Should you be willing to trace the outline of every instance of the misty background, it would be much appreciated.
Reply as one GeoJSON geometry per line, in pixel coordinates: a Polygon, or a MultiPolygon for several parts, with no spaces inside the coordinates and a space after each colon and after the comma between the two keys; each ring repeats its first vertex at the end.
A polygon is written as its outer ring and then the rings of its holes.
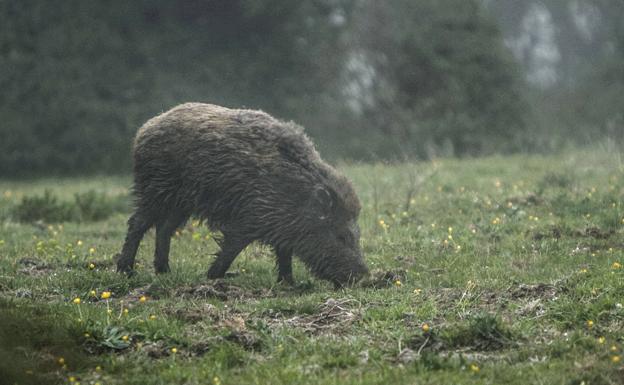
{"type": "Polygon", "coordinates": [[[277,117],[303,124],[325,158],[332,160],[373,160],[428,159],[438,156],[478,156],[496,153],[547,152],[604,141],[621,145],[624,133],[624,0],[394,0],[387,3],[373,0],[186,0],[88,1],[4,0],[0,4],[0,176],[18,177],[56,174],[129,173],[131,169],[130,148],[135,131],[145,120],[182,102],[195,101],[263,110],[277,117]]]}

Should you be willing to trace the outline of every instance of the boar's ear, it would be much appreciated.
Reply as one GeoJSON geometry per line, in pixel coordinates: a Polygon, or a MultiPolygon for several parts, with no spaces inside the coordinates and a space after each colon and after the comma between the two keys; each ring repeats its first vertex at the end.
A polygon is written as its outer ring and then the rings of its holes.
{"type": "Polygon", "coordinates": [[[320,209],[320,213],[319,218],[325,220],[330,213],[333,207],[333,199],[331,193],[325,188],[321,186],[316,186],[313,192],[313,200],[317,208],[320,209]]]}

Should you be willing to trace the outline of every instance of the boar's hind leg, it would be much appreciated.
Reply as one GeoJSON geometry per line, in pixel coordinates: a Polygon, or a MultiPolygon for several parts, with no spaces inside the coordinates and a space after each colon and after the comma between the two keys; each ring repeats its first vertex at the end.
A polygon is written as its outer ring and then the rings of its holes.
{"type": "Polygon", "coordinates": [[[154,223],[138,209],[130,218],[128,221],[128,230],[124,244],[120,253],[117,258],[117,271],[120,272],[131,273],[134,267],[135,258],[139,244],[145,233],[154,223]]]}
{"type": "Polygon", "coordinates": [[[278,282],[284,282],[291,285],[294,284],[293,276],[292,271],[292,251],[288,250],[289,249],[276,248],[277,263],[278,273],[278,282]]]}
{"type": "Polygon", "coordinates": [[[156,242],[154,262],[155,271],[158,273],[165,273],[170,271],[168,262],[171,238],[177,228],[181,225],[188,219],[188,215],[181,213],[174,213],[167,218],[166,220],[162,221],[156,225],[156,242]]]}
{"type": "Polygon", "coordinates": [[[223,233],[223,239],[219,242],[221,249],[216,255],[217,257],[211,266],[207,274],[209,279],[220,278],[224,277],[227,270],[235,258],[250,242],[250,241],[236,235],[223,233]]]}

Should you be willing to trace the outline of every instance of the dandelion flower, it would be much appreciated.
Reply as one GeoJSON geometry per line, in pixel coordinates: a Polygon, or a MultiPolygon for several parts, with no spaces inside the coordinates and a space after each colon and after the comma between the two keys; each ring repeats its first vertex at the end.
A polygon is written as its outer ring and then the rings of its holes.
{"type": "Polygon", "coordinates": [[[594,324],[593,320],[587,320],[586,323],[587,327],[591,329],[594,325],[594,324]]]}
{"type": "Polygon", "coordinates": [[[57,361],[59,365],[63,365],[65,364],[65,360],[64,357],[59,357],[57,361]]]}
{"type": "Polygon", "coordinates": [[[424,323],[421,328],[425,333],[430,331],[430,327],[428,323],[424,323]]]}
{"type": "Polygon", "coordinates": [[[214,385],[221,385],[221,382],[218,376],[214,376],[212,380],[213,384],[214,385]]]}
{"type": "Polygon", "coordinates": [[[83,244],[82,240],[77,240],[76,245],[78,246],[82,246],[83,244]]]}
{"type": "Polygon", "coordinates": [[[614,363],[619,363],[620,361],[620,357],[619,355],[615,355],[611,357],[611,361],[614,363]]]}
{"type": "Polygon", "coordinates": [[[101,365],[100,367],[99,365],[95,367],[95,371],[99,372],[100,371],[102,370],[101,365]]]}
{"type": "Polygon", "coordinates": [[[87,338],[91,337],[90,336],[90,334],[88,333],[84,333],[84,337],[87,338]]]}
{"type": "Polygon", "coordinates": [[[129,310],[126,308],[123,309],[123,314],[126,315],[129,313],[129,310]]]}
{"type": "Polygon", "coordinates": [[[607,339],[603,336],[599,336],[601,337],[598,337],[598,343],[600,344],[604,344],[606,340],[607,339]]]}
{"type": "Polygon", "coordinates": [[[146,296],[141,296],[139,299],[140,302],[146,302],[147,299],[146,296]]]}
{"type": "Polygon", "coordinates": [[[417,295],[420,295],[422,291],[422,289],[417,288],[413,290],[413,293],[417,295]]]}
{"type": "Polygon", "coordinates": [[[91,290],[90,292],[90,296],[95,297],[97,296],[97,294],[95,290],[91,290]]]}
{"type": "Polygon", "coordinates": [[[402,282],[401,281],[397,279],[398,280],[395,280],[394,284],[396,284],[394,285],[398,287],[402,286],[402,282]]]}
{"type": "Polygon", "coordinates": [[[470,370],[475,373],[478,373],[480,370],[479,366],[475,364],[471,364],[470,366],[470,370]]]}
{"type": "Polygon", "coordinates": [[[90,247],[92,248],[89,248],[89,252],[90,254],[94,254],[96,250],[94,247],[90,247]]]}
{"type": "Polygon", "coordinates": [[[155,314],[154,316],[153,314],[149,316],[150,321],[151,320],[155,320],[157,318],[155,314]]]}
{"type": "Polygon", "coordinates": [[[129,336],[127,335],[123,335],[122,338],[123,341],[127,342],[129,340],[129,336]]]}
{"type": "Polygon", "coordinates": [[[618,351],[618,349],[616,345],[612,345],[610,348],[611,351],[614,352],[618,351]]]}
{"type": "Polygon", "coordinates": [[[620,269],[622,268],[622,264],[618,262],[614,262],[611,267],[613,268],[611,269],[620,269]]]}
{"type": "Polygon", "coordinates": [[[96,269],[94,268],[96,267],[94,263],[90,263],[89,266],[88,266],[90,270],[96,269]]]}
{"type": "Polygon", "coordinates": [[[108,291],[104,291],[103,293],[102,291],[101,297],[102,299],[106,299],[110,298],[111,294],[112,293],[108,291]]]}
{"type": "Polygon", "coordinates": [[[76,382],[76,378],[73,376],[71,376],[68,378],[69,382],[73,383],[76,382]]]}
{"type": "Polygon", "coordinates": [[[81,299],[78,297],[77,297],[73,299],[73,303],[78,305],[79,304],[81,303],[81,299]]]}
{"type": "Polygon", "coordinates": [[[175,354],[178,352],[177,348],[173,347],[172,349],[171,347],[171,351],[174,355],[175,354]]]}

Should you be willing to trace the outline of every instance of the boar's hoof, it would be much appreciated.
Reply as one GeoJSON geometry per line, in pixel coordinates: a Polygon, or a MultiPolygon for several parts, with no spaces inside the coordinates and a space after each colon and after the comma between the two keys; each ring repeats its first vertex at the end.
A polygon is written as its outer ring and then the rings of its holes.
{"type": "Polygon", "coordinates": [[[169,265],[167,264],[164,264],[160,265],[155,265],[155,271],[157,274],[168,273],[171,271],[169,265]]]}
{"type": "Polygon", "coordinates": [[[131,262],[129,262],[123,258],[121,254],[116,254],[113,259],[117,261],[117,272],[120,273],[124,273],[129,276],[131,276],[135,274],[133,267],[131,262]]]}
{"type": "Polygon", "coordinates": [[[290,286],[295,286],[295,284],[294,280],[292,276],[280,276],[279,278],[278,276],[277,283],[280,284],[280,283],[282,284],[290,286]]]}
{"type": "Polygon", "coordinates": [[[225,276],[225,272],[218,271],[217,269],[210,268],[208,272],[207,273],[207,278],[210,279],[217,279],[224,278],[225,276]]]}

